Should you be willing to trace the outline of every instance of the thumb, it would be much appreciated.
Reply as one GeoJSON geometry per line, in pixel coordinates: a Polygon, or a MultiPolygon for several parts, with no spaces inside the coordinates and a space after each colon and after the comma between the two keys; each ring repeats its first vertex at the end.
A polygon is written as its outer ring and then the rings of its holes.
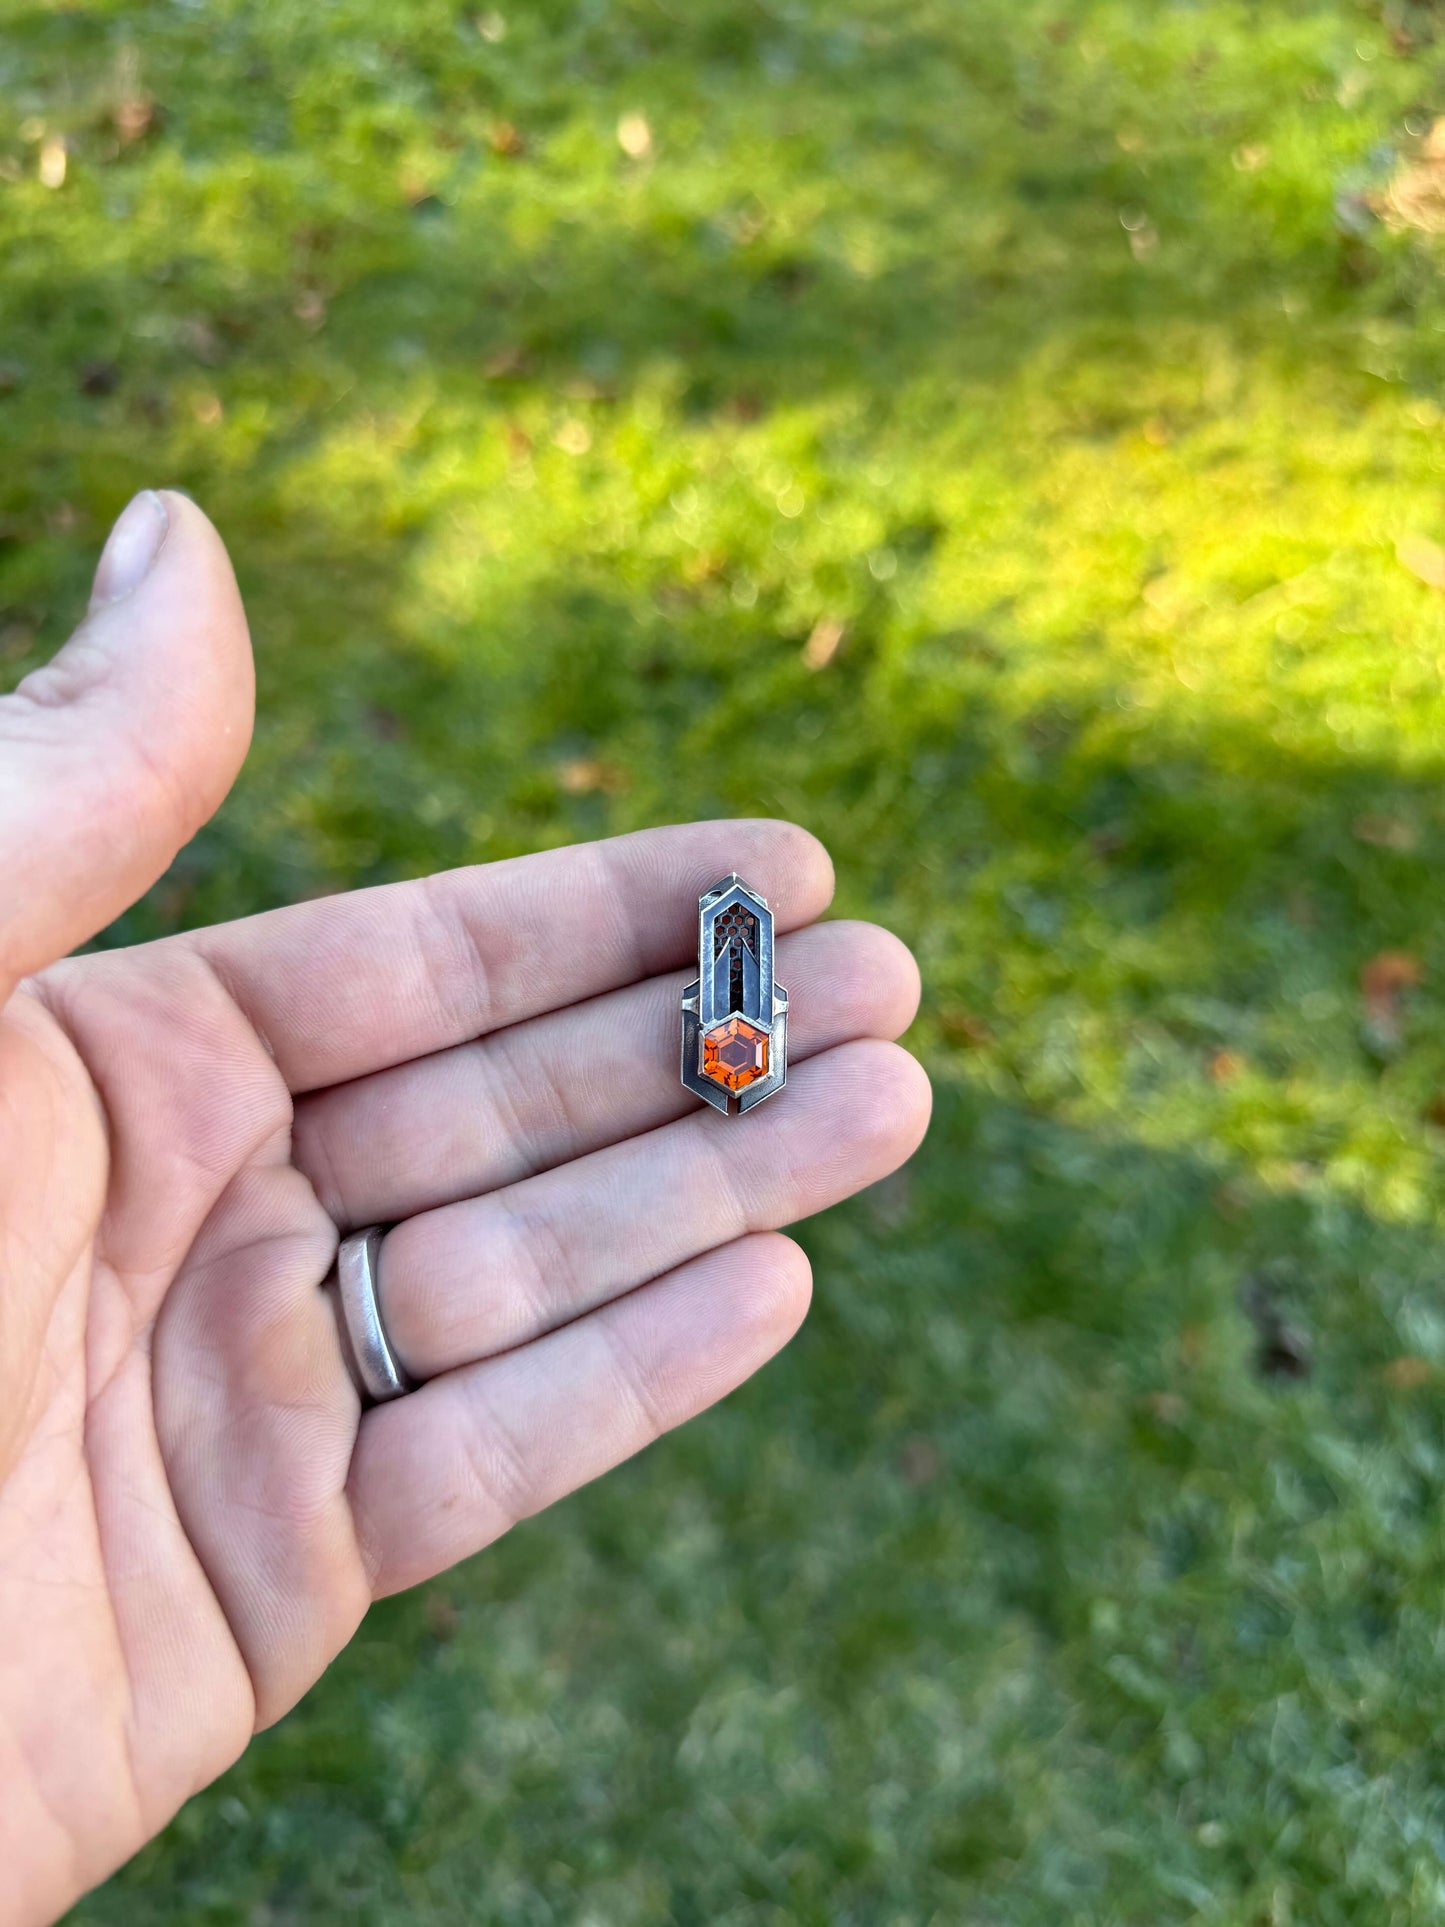
{"type": "Polygon", "coordinates": [[[205,515],[183,495],[146,491],[133,499],[115,524],[99,562],[88,615],[57,655],[0,700],[0,1003],[17,981],[89,938],[142,894],[219,805],[245,757],[253,720],[253,670],[244,611],[224,545],[205,515]]]}

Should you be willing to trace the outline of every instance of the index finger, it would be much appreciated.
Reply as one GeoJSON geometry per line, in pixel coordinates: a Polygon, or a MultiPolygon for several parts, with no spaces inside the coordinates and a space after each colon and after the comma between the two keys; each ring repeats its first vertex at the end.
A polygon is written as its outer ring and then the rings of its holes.
{"type": "Polygon", "coordinates": [[[268,1046],[289,1086],[296,1094],[355,1078],[679,966],[695,951],[698,896],[721,876],[735,870],[770,903],[780,932],[809,923],[827,907],[834,876],[826,850],[809,832],[780,820],[738,819],[666,827],[313,901],[165,940],[190,946],[214,969],[268,1046]]]}

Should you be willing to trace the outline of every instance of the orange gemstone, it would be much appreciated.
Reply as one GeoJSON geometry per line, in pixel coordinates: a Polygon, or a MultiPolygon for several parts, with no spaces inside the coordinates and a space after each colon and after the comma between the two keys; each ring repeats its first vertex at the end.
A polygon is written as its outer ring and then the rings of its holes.
{"type": "Polygon", "coordinates": [[[732,1092],[740,1091],[769,1072],[769,1034],[742,1017],[733,1017],[704,1036],[702,1073],[712,1081],[732,1092]]]}

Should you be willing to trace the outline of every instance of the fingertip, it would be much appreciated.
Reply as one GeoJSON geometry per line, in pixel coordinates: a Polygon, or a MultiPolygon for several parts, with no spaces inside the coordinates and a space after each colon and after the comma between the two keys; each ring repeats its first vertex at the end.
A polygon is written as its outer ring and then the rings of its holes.
{"type": "Polygon", "coordinates": [[[894,1039],[907,1030],[917,1013],[921,992],[921,979],[917,962],[906,944],[884,927],[861,921],[841,920],[821,925],[809,941],[827,943],[828,978],[837,985],[831,996],[845,1033],[857,1038],[894,1039]]]}
{"type": "Polygon", "coordinates": [[[814,833],[788,819],[754,818],[726,826],[733,843],[742,847],[733,867],[768,898],[782,928],[795,928],[814,920],[826,910],[834,894],[835,872],[829,851],[814,833]]]}
{"type": "Polygon", "coordinates": [[[169,487],[155,492],[167,520],[167,534],[149,574],[131,597],[96,614],[143,626],[158,678],[164,676],[176,720],[194,749],[204,744],[204,753],[193,755],[195,817],[186,834],[211,814],[228,790],[249,748],[254,719],[254,665],[245,611],[226,544],[205,512],[184,492],[169,487]]]}
{"type": "Polygon", "coordinates": [[[912,1156],[925,1137],[931,1117],[933,1088],[926,1072],[916,1058],[899,1044],[879,1039],[863,1039],[842,1047],[832,1055],[860,1094],[856,1107],[860,1140],[874,1174],[869,1182],[892,1171],[912,1156]]]}
{"type": "Polygon", "coordinates": [[[813,1276],[809,1258],[797,1242],[778,1231],[753,1234],[739,1243],[738,1254],[745,1262],[744,1274],[756,1331],[769,1356],[787,1344],[803,1323],[811,1303],[813,1276]]]}

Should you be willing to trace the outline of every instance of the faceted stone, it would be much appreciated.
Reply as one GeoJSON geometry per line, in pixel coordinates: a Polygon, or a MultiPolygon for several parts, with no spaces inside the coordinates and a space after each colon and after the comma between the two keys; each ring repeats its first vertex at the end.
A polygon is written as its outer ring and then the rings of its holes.
{"type": "Polygon", "coordinates": [[[746,1019],[735,1016],[705,1035],[703,1042],[703,1074],[715,1083],[732,1092],[741,1091],[769,1072],[769,1034],[746,1019]]]}

